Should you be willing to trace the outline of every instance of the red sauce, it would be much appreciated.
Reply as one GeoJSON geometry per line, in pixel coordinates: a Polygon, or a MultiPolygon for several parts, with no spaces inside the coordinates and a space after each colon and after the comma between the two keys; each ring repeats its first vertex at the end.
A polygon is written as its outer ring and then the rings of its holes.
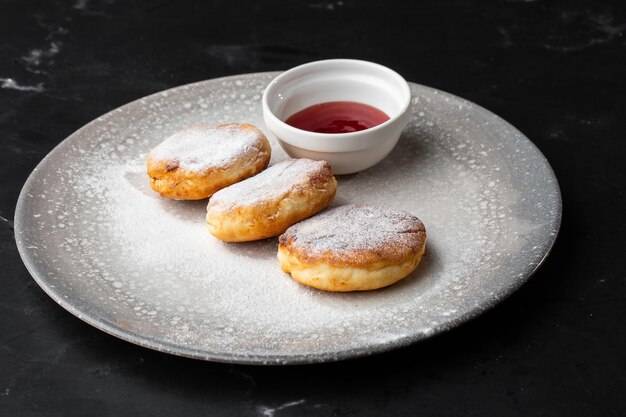
{"type": "Polygon", "coordinates": [[[378,125],[390,119],[389,116],[380,110],[372,106],[356,102],[346,101],[334,101],[313,105],[290,116],[285,122],[294,127],[304,130],[321,133],[346,133],[364,130],[378,125]]]}

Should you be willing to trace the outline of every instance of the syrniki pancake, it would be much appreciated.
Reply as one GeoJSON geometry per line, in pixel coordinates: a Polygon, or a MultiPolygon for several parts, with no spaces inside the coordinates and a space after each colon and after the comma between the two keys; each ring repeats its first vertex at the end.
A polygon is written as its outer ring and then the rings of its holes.
{"type": "Polygon", "coordinates": [[[203,125],[192,126],[175,133],[153,149],[147,157],[147,170],[152,188],[164,197],[182,200],[195,200],[207,198],[219,190],[256,174],[267,167],[271,154],[270,144],[262,132],[253,125],[247,124],[230,123],[215,126],[203,125]]]}
{"type": "Polygon", "coordinates": [[[210,232],[219,239],[229,242],[239,242],[255,240],[276,236],[283,232],[290,226],[326,208],[332,201],[336,192],[336,182],[329,164],[325,161],[315,161],[307,159],[290,159],[273,165],[258,175],[219,191],[208,201],[206,221],[210,232]]]}
{"type": "Polygon", "coordinates": [[[376,289],[390,285],[409,275],[417,266],[425,250],[426,232],[423,223],[416,217],[406,212],[369,206],[347,205],[332,209],[296,224],[279,237],[278,260],[283,271],[288,272],[298,282],[318,289],[330,291],[351,291],[376,289]]]}

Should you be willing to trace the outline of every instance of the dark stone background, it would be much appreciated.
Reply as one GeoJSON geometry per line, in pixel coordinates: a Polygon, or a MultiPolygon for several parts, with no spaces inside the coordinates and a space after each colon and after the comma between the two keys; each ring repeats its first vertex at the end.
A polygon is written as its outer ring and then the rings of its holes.
{"type": "Polygon", "coordinates": [[[412,3],[386,0],[242,1],[0,1],[0,416],[266,415],[391,416],[626,416],[626,277],[624,171],[626,103],[626,3],[618,1],[436,1],[412,3]],[[386,64],[410,80],[462,96],[495,112],[524,132],[549,159],[563,189],[564,215],[560,236],[548,261],[523,288],[490,312],[453,331],[414,346],[368,358],[323,365],[288,367],[257,367],[207,363],[170,356],[131,345],[92,328],[58,306],[35,284],[20,260],[14,243],[12,219],[19,190],[35,165],[59,142],[95,117],[141,96],[186,83],[233,74],[285,69],[304,62],[331,57],[359,58],[386,64]]]}

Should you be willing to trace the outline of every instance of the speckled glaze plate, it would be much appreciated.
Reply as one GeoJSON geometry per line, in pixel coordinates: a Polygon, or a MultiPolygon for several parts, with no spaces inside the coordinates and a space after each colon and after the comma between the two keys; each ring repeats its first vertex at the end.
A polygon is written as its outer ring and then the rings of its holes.
{"type": "Polygon", "coordinates": [[[273,148],[272,163],[287,157],[263,124],[260,101],[264,88],[277,73],[258,73],[211,80],[163,91],[121,107],[87,124],[56,147],[34,170],[21,192],[15,215],[15,238],[24,263],[38,284],[60,305],[89,324],[125,340],[163,352],[212,361],[259,364],[288,364],[323,362],[361,356],[405,346],[453,328],[493,306],[524,283],[543,262],[555,240],[560,225],[561,199],[557,181],[546,159],[528,139],[507,122],[473,103],[428,87],[412,84],[414,117],[391,154],[377,166],[355,175],[338,177],[338,192],[334,205],[364,203],[406,210],[422,218],[428,232],[427,252],[415,273],[387,289],[360,293],[327,293],[300,286],[280,270],[276,257],[277,239],[241,244],[226,244],[209,235],[204,224],[206,201],[186,202],[163,199],[150,189],[144,163],[147,152],[170,134],[190,124],[238,121],[256,124],[269,136],[273,148]]]}

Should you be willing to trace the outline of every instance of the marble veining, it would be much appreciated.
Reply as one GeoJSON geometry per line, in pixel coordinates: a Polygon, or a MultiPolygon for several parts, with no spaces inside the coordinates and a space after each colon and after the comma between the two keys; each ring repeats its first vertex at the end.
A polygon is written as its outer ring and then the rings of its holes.
{"type": "Polygon", "coordinates": [[[7,89],[22,91],[30,91],[39,93],[45,91],[44,85],[41,82],[35,85],[24,85],[20,84],[15,80],[11,78],[0,78],[0,88],[7,89]]]}
{"type": "Polygon", "coordinates": [[[275,407],[261,406],[257,407],[260,416],[265,417],[274,417],[276,412],[282,410],[286,408],[293,407],[305,403],[306,399],[299,399],[301,400],[292,401],[285,403],[275,407]]]}
{"type": "Polygon", "coordinates": [[[315,9],[324,9],[330,11],[334,11],[337,7],[341,7],[345,4],[342,0],[334,2],[329,2],[315,3],[309,4],[309,7],[315,9]]]}
{"type": "Polygon", "coordinates": [[[552,31],[547,37],[549,41],[543,43],[543,47],[549,50],[561,52],[571,52],[583,50],[597,45],[606,44],[621,36],[626,29],[626,22],[616,22],[616,18],[612,14],[605,11],[593,13],[588,12],[582,13],[576,11],[564,10],[559,14],[557,22],[552,31]],[[580,33],[582,35],[572,37],[571,33],[580,33]],[[570,28],[576,28],[576,32],[568,30],[570,28]]]}
{"type": "Polygon", "coordinates": [[[54,64],[52,58],[60,52],[62,45],[61,41],[51,41],[47,47],[43,49],[33,49],[20,59],[26,63],[25,69],[29,72],[37,74],[47,74],[47,71],[41,69],[42,66],[54,64]]]}

